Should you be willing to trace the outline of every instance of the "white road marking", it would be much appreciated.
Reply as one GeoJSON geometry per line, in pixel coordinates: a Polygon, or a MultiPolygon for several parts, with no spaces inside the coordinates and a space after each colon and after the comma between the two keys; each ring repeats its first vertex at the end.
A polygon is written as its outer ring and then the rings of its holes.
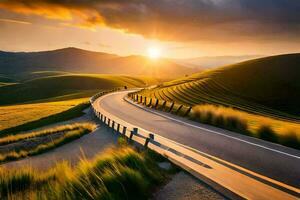
{"type": "MultiPolygon", "coordinates": [[[[278,153],[288,156],[298,159],[300,159],[300,156],[293,155],[285,152],[274,149],[258,144],[251,142],[225,134],[205,128],[194,125],[174,118],[152,110],[146,108],[140,105],[138,105],[132,102],[125,98],[124,99],[125,101],[148,112],[150,112],[163,117],[180,123],[185,125],[209,132],[220,135],[236,140],[252,145],[262,148],[278,153]]],[[[114,94],[109,94],[112,95],[114,94]]]]}

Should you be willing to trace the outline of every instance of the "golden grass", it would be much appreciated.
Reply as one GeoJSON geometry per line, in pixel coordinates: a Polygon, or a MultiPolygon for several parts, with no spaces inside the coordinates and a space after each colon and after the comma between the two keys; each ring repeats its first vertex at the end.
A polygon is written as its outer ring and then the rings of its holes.
{"type": "Polygon", "coordinates": [[[220,115],[228,117],[235,117],[243,121],[246,121],[248,125],[248,130],[252,132],[252,133],[256,133],[258,129],[262,126],[268,126],[274,130],[277,133],[281,135],[289,134],[291,132],[295,132],[300,140],[300,124],[298,123],[291,123],[293,122],[279,120],[269,117],[262,116],[249,113],[231,108],[228,107],[218,106],[206,104],[207,105],[200,105],[193,107],[193,111],[196,112],[210,112],[215,114],[216,115],[220,115]]]}
{"type": "Polygon", "coordinates": [[[78,99],[63,101],[44,103],[25,104],[21,105],[5,106],[0,106],[0,131],[9,128],[13,127],[43,118],[51,115],[56,114],[69,109],[79,104],[88,100],[88,98],[82,98],[78,99]]]}
{"type": "Polygon", "coordinates": [[[96,128],[96,125],[91,123],[76,123],[76,124],[60,126],[59,127],[51,128],[41,131],[23,134],[15,135],[11,135],[0,139],[0,145],[12,143],[31,138],[35,137],[39,137],[49,135],[60,132],[65,132],[62,136],[56,139],[54,139],[50,142],[40,144],[32,149],[28,150],[22,150],[14,151],[2,154],[0,154],[0,162],[15,160],[29,156],[39,154],[57,147],[74,140],[92,131],[96,128]]]}
{"type": "Polygon", "coordinates": [[[14,135],[10,135],[0,138],[0,145],[3,145],[24,140],[31,138],[44,136],[56,133],[65,131],[76,130],[82,127],[93,130],[95,125],[90,123],[73,123],[75,124],[71,124],[56,126],[52,128],[48,128],[43,130],[35,131],[27,133],[20,134],[14,135]]]}
{"type": "Polygon", "coordinates": [[[163,171],[159,169],[156,163],[156,159],[151,152],[138,152],[129,147],[121,147],[113,149],[97,156],[92,160],[82,160],[77,166],[73,168],[66,162],[59,163],[53,168],[43,172],[28,168],[12,169],[0,168],[0,198],[3,199],[56,199],[65,199],[63,200],[73,199],[145,199],[149,196],[150,190],[163,181],[163,171]]]}

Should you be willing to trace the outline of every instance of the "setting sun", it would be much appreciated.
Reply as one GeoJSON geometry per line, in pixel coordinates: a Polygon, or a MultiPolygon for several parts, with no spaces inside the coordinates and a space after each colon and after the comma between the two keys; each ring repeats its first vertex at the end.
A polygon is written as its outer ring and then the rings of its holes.
{"type": "Polygon", "coordinates": [[[161,50],[159,48],[155,47],[151,47],[147,49],[148,53],[148,56],[152,59],[158,59],[161,55],[161,50]]]}

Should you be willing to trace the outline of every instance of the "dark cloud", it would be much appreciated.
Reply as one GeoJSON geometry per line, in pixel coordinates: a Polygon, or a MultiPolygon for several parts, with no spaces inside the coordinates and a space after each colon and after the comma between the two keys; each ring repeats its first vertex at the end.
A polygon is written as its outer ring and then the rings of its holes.
{"type": "Polygon", "coordinates": [[[247,40],[286,39],[295,38],[299,38],[300,30],[300,1],[296,0],[159,0],[71,0],[0,0],[0,8],[29,15],[40,15],[49,18],[71,21],[72,24],[82,27],[90,27],[102,25],[123,30],[129,32],[141,34],[147,37],[153,37],[168,40],[214,40],[231,41],[240,39],[247,40]]]}

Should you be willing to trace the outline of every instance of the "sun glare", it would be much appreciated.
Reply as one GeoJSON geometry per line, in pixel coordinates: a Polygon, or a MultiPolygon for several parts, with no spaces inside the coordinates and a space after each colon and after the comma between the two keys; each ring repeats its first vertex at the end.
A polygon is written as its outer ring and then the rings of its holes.
{"type": "Polygon", "coordinates": [[[161,55],[161,50],[159,48],[155,47],[151,47],[149,48],[148,49],[148,56],[152,59],[158,59],[161,55]]]}

